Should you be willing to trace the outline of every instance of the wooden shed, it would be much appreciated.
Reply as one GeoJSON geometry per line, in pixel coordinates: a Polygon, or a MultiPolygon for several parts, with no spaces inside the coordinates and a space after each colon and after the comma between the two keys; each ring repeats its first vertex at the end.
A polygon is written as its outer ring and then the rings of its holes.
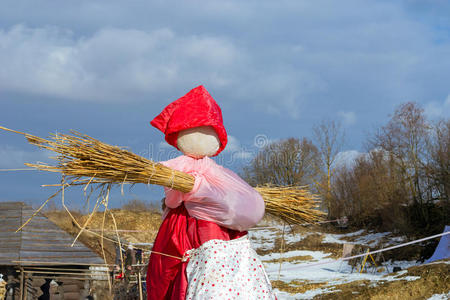
{"type": "MultiPolygon", "coordinates": [[[[39,294],[46,293],[46,289],[52,284],[54,288],[58,287],[58,291],[54,291],[52,299],[59,299],[55,295],[60,294],[60,299],[81,299],[88,291],[90,282],[103,278],[98,276],[99,268],[104,262],[99,256],[83,244],[78,241],[71,247],[74,238],[50,221],[43,215],[39,213],[20,231],[16,233],[17,229],[33,215],[34,211],[31,207],[21,202],[0,202],[0,273],[6,277],[7,285],[7,299],[38,299],[39,294]]],[[[101,276],[107,276],[104,270],[101,276]]]]}

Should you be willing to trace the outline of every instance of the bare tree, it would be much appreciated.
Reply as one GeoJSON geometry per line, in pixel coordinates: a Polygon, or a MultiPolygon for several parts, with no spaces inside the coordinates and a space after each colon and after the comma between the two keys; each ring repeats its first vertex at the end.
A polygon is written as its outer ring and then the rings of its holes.
{"type": "Polygon", "coordinates": [[[279,185],[303,185],[310,184],[315,176],[317,175],[315,165],[319,162],[316,162],[318,154],[317,148],[313,145],[311,141],[305,138],[301,140],[294,138],[283,140],[269,144],[260,151],[251,163],[249,167],[244,168],[244,178],[250,183],[254,185],[267,183],[279,185]]]}
{"type": "Polygon", "coordinates": [[[351,166],[345,166],[335,171],[335,175],[332,181],[332,199],[330,203],[330,212],[332,216],[349,215],[352,223],[362,225],[368,223],[390,230],[394,229],[409,233],[419,233],[430,234],[441,232],[442,226],[447,224],[450,211],[449,195],[450,191],[450,120],[443,120],[431,126],[425,117],[423,110],[416,103],[405,103],[398,107],[385,126],[381,127],[369,140],[368,154],[362,156],[351,166]]]}
{"type": "Polygon", "coordinates": [[[427,175],[430,180],[430,193],[432,200],[437,200],[442,202],[447,212],[450,212],[450,133],[450,120],[440,120],[433,128],[433,134],[428,143],[428,147],[429,159],[426,167],[427,175]]]}
{"type": "Polygon", "coordinates": [[[398,229],[405,229],[407,225],[405,219],[401,216],[406,203],[405,199],[409,198],[407,186],[402,185],[402,178],[391,163],[385,152],[381,150],[374,150],[366,155],[359,157],[351,167],[343,165],[336,170],[336,175],[333,181],[333,201],[331,202],[330,213],[333,218],[344,214],[351,217],[353,224],[362,225],[369,223],[380,226],[387,230],[398,229]]]}
{"type": "Polygon", "coordinates": [[[318,148],[319,156],[319,162],[316,166],[317,171],[320,175],[319,179],[315,182],[318,190],[321,195],[329,214],[330,212],[332,197],[332,178],[334,175],[334,167],[337,155],[342,149],[344,142],[344,132],[341,127],[340,123],[333,121],[322,121],[321,123],[313,128],[314,139],[318,148]]]}
{"type": "MultiPolygon", "coordinates": [[[[430,127],[425,118],[423,110],[416,103],[408,102],[401,105],[397,108],[386,126],[383,126],[370,142],[373,148],[380,148],[386,151],[391,157],[391,161],[397,165],[404,178],[409,185],[413,203],[423,208],[424,202],[424,192],[426,184],[423,173],[426,155],[426,143],[430,127]]],[[[422,217],[427,218],[425,211],[422,211],[422,217]]]]}

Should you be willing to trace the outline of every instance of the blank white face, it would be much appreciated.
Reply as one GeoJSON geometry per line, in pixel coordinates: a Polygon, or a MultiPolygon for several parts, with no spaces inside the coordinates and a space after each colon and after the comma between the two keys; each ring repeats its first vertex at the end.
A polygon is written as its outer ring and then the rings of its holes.
{"type": "Polygon", "coordinates": [[[186,155],[196,158],[201,158],[207,156],[212,156],[217,153],[220,146],[220,142],[217,134],[213,127],[209,126],[200,126],[202,127],[197,127],[180,131],[178,136],[177,143],[178,148],[186,155]]]}

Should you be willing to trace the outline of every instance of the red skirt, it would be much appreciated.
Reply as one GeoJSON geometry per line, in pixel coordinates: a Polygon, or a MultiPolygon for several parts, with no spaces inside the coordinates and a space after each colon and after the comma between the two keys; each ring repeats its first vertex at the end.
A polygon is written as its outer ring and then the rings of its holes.
{"type": "MultiPolygon", "coordinates": [[[[185,207],[182,205],[174,209],[171,209],[161,225],[152,250],[181,258],[187,250],[200,247],[204,243],[212,239],[229,240],[239,238],[247,234],[247,231],[241,232],[222,227],[212,222],[203,220],[199,220],[190,216],[185,207]]],[[[188,284],[187,280],[186,271],[187,262],[183,262],[179,259],[155,253],[151,253],[146,279],[147,285],[147,300],[154,300],[161,299],[180,300],[185,299],[188,284]]]]}

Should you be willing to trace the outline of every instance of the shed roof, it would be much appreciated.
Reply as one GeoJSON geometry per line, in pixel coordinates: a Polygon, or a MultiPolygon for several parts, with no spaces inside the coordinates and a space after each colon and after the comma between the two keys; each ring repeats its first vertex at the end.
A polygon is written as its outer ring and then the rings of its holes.
{"type": "MultiPolygon", "coordinates": [[[[35,266],[39,261],[44,265],[50,262],[55,263],[86,264],[100,264],[104,262],[97,254],[78,241],[71,247],[74,238],[69,234],[57,226],[39,212],[20,232],[15,232],[18,228],[32,216],[34,212],[33,208],[21,202],[0,202],[0,265],[18,265],[17,261],[33,261],[35,266]]],[[[23,266],[27,263],[21,263],[23,266]]]]}

